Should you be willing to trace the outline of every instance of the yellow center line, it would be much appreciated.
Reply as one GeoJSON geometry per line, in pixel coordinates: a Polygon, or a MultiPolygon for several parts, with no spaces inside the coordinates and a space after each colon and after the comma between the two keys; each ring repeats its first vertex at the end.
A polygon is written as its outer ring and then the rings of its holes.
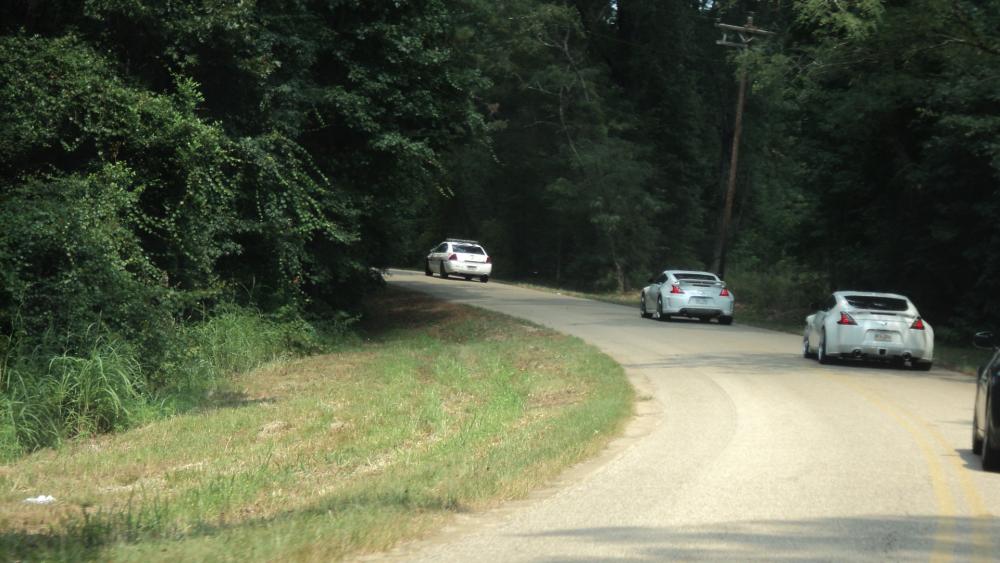
{"type": "Polygon", "coordinates": [[[932,446],[907,417],[900,413],[898,408],[890,404],[875,393],[849,380],[846,377],[823,373],[823,377],[853,390],[895,421],[908,432],[917,444],[926,462],[933,491],[939,510],[930,561],[935,562],[951,561],[952,557],[952,546],[957,544],[955,535],[956,529],[955,519],[957,515],[956,504],[945,477],[945,473],[932,446]]]}
{"type": "MultiPolygon", "coordinates": [[[[968,504],[972,515],[972,538],[973,552],[972,561],[985,562],[993,560],[993,538],[990,530],[993,517],[971,479],[968,471],[958,456],[947,455],[952,472],[956,478],[960,489],[968,504]]],[[[950,452],[954,448],[934,425],[923,419],[904,407],[896,405],[891,405],[876,391],[869,392],[879,397],[879,401],[886,406],[903,414],[914,424],[932,437],[937,444],[946,452],[950,452]]]]}
{"type": "MultiPolygon", "coordinates": [[[[992,537],[990,533],[990,526],[993,516],[989,511],[970,478],[969,473],[960,460],[959,456],[951,455],[949,459],[954,473],[957,477],[960,488],[968,503],[972,513],[973,539],[974,553],[972,561],[983,562],[992,561],[991,553],[993,545],[992,537]]],[[[923,427],[934,439],[937,443],[947,451],[952,448],[939,430],[927,422],[920,419],[915,415],[900,407],[900,410],[907,414],[912,420],[923,427]]]]}

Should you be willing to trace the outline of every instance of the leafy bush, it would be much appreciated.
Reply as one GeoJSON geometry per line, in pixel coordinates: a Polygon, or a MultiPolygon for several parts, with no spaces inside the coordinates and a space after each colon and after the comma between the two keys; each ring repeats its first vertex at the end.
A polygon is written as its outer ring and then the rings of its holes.
{"type": "Polygon", "coordinates": [[[134,176],[123,166],[109,165],[91,174],[56,177],[49,176],[33,178],[10,190],[0,201],[0,221],[5,227],[4,236],[0,237],[0,262],[4,291],[0,299],[8,306],[0,309],[0,321],[12,328],[14,324],[32,334],[53,330],[68,337],[85,334],[88,327],[102,316],[117,327],[136,327],[162,322],[169,314],[166,305],[169,291],[158,283],[157,271],[148,260],[129,226],[135,222],[134,176]]]}
{"type": "Polygon", "coordinates": [[[731,267],[726,274],[726,284],[734,293],[738,305],[755,316],[772,321],[797,323],[803,319],[810,303],[822,299],[828,292],[827,282],[824,277],[817,273],[808,271],[788,261],[783,261],[765,268],[751,268],[738,264],[731,267]]]}
{"type": "Polygon", "coordinates": [[[220,128],[204,122],[195,112],[201,98],[193,81],[177,78],[173,93],[156,94],[125,83],[104,56],[73,35],[55,39],[17,35],[0,38],[0,74],[12,78],[0,84],[0,104],[7,109],[0,118],[0,173],[6,180],[0,189],[0,305],[0,331],[10,333],[16,327],[36,336],[47,330],[66,336],[65,348],[72,354],[86,353],[89,342],[73,342],[73,336],[86,334],[88,326],[99,322],[140,346],[161,339],[160,327],[219,293],[221,286],[213,269],[219,256],[238,250],[227,234],[232,230],[233,212],[229,207],[234,192],[228,173],[228,142],[220,128]]]}

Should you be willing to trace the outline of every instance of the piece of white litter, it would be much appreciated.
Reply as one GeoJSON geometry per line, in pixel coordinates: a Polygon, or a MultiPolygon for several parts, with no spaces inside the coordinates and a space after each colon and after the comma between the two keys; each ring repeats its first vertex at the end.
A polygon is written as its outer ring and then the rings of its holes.
{"type": "Polygon", "coordinates": [[[24,503],[35,504],[49,504],[55,502],[56,500],[53,496],[47,495],[42,495],[35,497],[31,497],[24,500],[24,503]]]}

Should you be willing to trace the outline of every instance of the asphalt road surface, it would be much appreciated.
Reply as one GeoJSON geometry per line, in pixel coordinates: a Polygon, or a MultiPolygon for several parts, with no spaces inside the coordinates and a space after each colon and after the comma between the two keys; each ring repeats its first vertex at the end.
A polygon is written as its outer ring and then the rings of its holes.
{"type": "Polygon", "coordinates": [[[424,276],[421,272],[392,271],[389,284],[516,316],[583,338],[621,363],[638,391],[637,414],[622,437],[597,458],[570,470],[551,486],[529,498],[486,513],[459,516],[454,524],[429,540],[408,544],[378,557],[414,561],[499,561],[828,560],[983,561],[1000,559],[1000,475],[983,472],[970,444],[974,378],[940,369],[924,372],[855,365],[824,366],[801,357],[801,336],[754,328],[684,321],[660,322],[640,318],[637,309],[499,284],[424,276]]]}

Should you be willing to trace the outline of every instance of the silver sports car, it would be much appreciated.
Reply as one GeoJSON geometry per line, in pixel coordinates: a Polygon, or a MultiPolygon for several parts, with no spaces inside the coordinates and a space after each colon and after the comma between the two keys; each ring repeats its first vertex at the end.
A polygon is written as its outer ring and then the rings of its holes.
{"type": "Polygon", "coordinates": [[[673,315],[700,319],[703,323],[715,318],[720,324],[729,325],[733,320],[734,296],[722,280],[710,272],[679,270],[667,270],[649,280],[650,284],[644,287],[640,295],[640,313],[643,318],[654,318],[668,321],[673,315]]]}
{"type": "Polygon", "coordinates": [[[807,317],[803,340],[803,355],[808,358],[815,357],[821,363],[826,364],[838,359],[861,359],[897,362],[901,365],[907,363],[915,369],[928,370],[932,367],[934,347],[934,335],[932,327],[920,317],[918,310],[907,297],[897,294],[848,291],[837,291],[832,294],[824,304],[813,307],[817,312],[807,317]]]}

